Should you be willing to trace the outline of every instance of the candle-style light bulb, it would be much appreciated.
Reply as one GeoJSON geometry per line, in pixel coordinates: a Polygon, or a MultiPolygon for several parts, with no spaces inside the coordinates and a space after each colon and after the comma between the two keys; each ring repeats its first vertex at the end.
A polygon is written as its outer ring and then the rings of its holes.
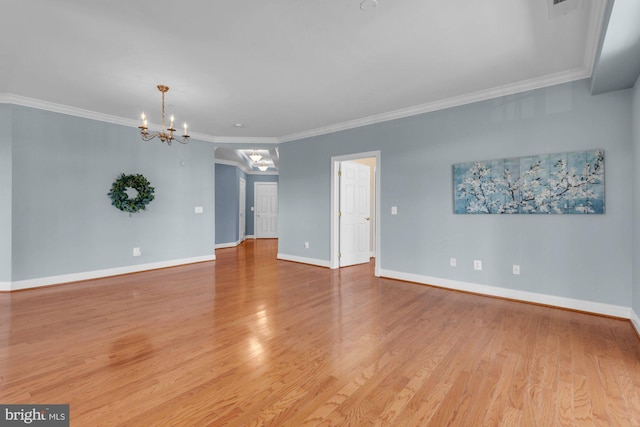
{"type": "Polygon", "coordinates": [[[184,126],[184,134],[185,136],[188,135],[187,132],[187,125],[185,121],[184,126]]]}
{"type": "Polygon", "coordinates": [[[170,128],[174,129],[173,128],[174,122],[174,117],[175,116],[171,115],[170,120],[170,128]]]}
{"type": "Polygon", "coordinates": [[[142,121],[144,126],[146,126],[146,117],[144,111],[141,116],[142,121]]]}

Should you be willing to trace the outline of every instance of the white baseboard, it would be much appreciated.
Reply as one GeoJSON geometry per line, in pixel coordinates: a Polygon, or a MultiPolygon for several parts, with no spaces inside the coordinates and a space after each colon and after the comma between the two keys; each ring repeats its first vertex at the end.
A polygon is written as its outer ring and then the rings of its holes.
{"type": "Polygon", "coordinates": [[[215,249],[219,249],[235,247],[239,245],[244,241],[250,239],[256,239],[255,236],[251,235],[247,235],[241,240],[239,240],[235,242],[222,243],[218,244],[215,245],[215,249]]]}
{"type": "Polygon", "coordinates": [[[84,272],[53,276],[10,282],[0,282],[0,290],[5,291],[13,291],[39,287],[99,278],[138,272],[157,269],[207,261],[212,261],[216,259],[215,254],[203,256],[151,263],[141,264],[123,267],[84,272]]]}
{"type": "Polygon", "coordinates": [[[245,237],[245,241],[247,239],[256,239],[255,235],[246,235],[245,237]]]}
{"type": "MultiPolygon", "coordinates": [[[[631,319],[631,315],[632,311],[630,307],[619,306],[588,301],[535,293],[491,286],[445,279],[387,270],[382,269],[379,274],[383,277],[418,283],[490,296],[493,296],[522,301],[547,305],[592,313],[627,319],[631,319]]],[[[640,327],[640,320],[636,319],[638,322],[636,328],[640,327]]]]}
{"type": "Polygon", "coordinates": [[[296,262],[324,267],[330,268],[330,262],[326,260],[322,260],[303,257],[278,253],[277,255],[277,259],[296,262]]]}
{"type": "Polygon", "coordinates": [[[219,249],[235,247],[242,243],[243,240],[237,240],[239,241],[224,243],[216,244],[215,247],[215,249],[219,249]]]}
{"type": "Polygon", "coordinates": [[[631,310],[631,314],[630,319],[638,335],[640,335],[640,317],[638,317],[638,313],[637,315],[634,310],[631,310]]]}

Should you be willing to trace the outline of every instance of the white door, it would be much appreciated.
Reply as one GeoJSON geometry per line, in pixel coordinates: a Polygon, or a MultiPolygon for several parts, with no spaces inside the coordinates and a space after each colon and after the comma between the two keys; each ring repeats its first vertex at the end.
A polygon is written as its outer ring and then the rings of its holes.
{"type": "Polygon", "coordinates": [[[351,161],[343,161],[340,166],[340,204],[339,208],[340,214],[340,246],[339,251],[340,267],[369,262],[371,253],[370,246],[370,167],[351,161]]]}
{"type": "Polygon", "coordinates": [[[255,238],[274,238],[278,237],[278,232],[277,228],[278,220],[278,187],[276,182],[265,182],[263,183],[257,182],[254,187],[255,201],[255,238]]]}
{"type": "Polygon", "coordinates": [[[239,202],[239,241],[241,242],[245,239],[246,229],[246,223],[245,219],[246,213],[246,180],[240,177],[239,202]]]}

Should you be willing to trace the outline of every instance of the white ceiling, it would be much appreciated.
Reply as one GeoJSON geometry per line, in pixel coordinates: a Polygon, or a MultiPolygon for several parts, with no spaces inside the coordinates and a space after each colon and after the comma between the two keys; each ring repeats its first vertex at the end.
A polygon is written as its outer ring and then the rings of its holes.
{"type": "Polygon", "coordinates": [[[160,95],[155,86],[161,83],[171,87],[166,99],[168,112],[175,114],[179,126],[186,120],[194,137],[217,142],[275,143],[522,91],[591,76],[606,0],[568,0],[574,11],[550,14],[547,0],[378,0],[378,7],[360,10],[360,0],[184,0],[176,3],[165,0],[114,1],[110,0],[3,0],[0,18],[0,95],[18,104],[35,105],[134,125],[143,110],[156,125],[160,120],[160,95]]]}

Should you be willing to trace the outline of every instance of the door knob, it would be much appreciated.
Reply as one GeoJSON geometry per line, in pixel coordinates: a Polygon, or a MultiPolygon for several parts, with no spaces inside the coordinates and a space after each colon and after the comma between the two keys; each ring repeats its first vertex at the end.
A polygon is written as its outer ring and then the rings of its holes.
{"type": "Polygon", "coordinates": [[[365,220],[369,221],[370,219],[370,217],[366,217],[365,220]]]}

